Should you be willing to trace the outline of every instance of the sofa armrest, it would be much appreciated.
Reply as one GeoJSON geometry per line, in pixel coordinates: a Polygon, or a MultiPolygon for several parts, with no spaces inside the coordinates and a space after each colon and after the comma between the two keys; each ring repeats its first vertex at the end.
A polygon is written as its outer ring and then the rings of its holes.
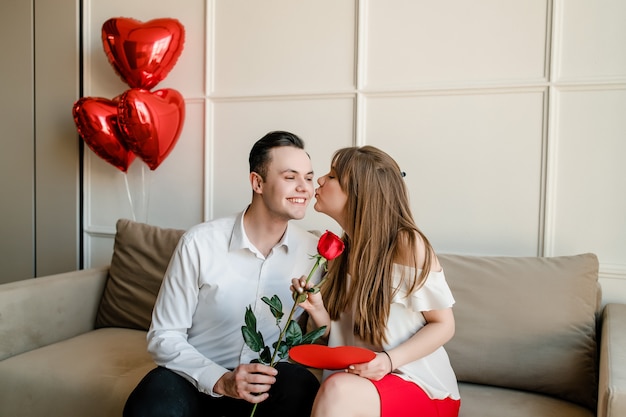
{"type": "Polygon", "coordinates": [[[66,273],[8,283],[0,285],[0,360],[93,330],[96,315],[107,277],[108,267],[103,267],[66,273]]]}
{"type": "Polygon", "coordinates": [[[626,348],[626,304],[609,304],[603,309],[600,348],[599,381],[598,406],[597,417],[619,417],[626,416],[626,348]]]}

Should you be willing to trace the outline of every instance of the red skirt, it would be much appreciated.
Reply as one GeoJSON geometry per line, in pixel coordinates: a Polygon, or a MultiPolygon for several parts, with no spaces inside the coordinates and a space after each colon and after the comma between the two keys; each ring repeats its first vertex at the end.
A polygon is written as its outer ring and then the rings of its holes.
{"type": "Polygon", "coordinates": [[[455,400],[448,398],[442,400],[432,399],[416,384],[405,380],[393,374],[389,374],[379,381],[371,381],[375,386],[379,393],[381,405],[381,417],[458,417],[460,406],[460,400],[455,400]]]}

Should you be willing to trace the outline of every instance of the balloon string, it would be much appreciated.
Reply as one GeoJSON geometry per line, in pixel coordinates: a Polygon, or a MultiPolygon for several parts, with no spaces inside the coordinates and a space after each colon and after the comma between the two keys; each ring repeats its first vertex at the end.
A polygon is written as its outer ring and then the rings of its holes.
{"type": "Polygon", "coordinates": [[[145,222],[148,223],[148,211],[150,199],[151,179],[151,172],[153,171],[148,172],[148,183],[146,186],[146,164],[142,164],[142,192],[143,196],[142,200],[144,203],[143,211],[144,209],[144,215],[143,217],[145,222]]]}
{"type": "Polygon", "coordinates": [[[136,221],[135,210],[134,206],[131,192],[130,187],[128,180],[128,176],[127,173],[123,173],[126,187],[127,195],[131,209],[133,220],[134,221],[136,221]]]}

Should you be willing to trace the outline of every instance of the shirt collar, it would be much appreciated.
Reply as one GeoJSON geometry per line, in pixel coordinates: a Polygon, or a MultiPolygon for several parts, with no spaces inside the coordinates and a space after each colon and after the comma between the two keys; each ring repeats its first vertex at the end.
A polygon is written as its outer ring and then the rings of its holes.
{"type": "MultiPolygon", "coordinates": [[[[262,257],[262,256],[256,247],[249,240],[245,232],[243,219],[245,210],[238,214],[235,222],[229,246],[229,250],[233,251],[243,249],[247,249],[262,257]]],[[[285,252],[288,252],[289,244],[289,238],[291,227],[290,222],[288,222],[286,230],[281,239],[274,247],[274,249],[281,247],[285,247],[285,252]]]]}

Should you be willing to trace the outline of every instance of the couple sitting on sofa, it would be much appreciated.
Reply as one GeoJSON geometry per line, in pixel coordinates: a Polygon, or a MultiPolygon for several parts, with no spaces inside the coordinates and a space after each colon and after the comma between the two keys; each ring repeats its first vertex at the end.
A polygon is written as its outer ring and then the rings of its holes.
{"type": "Polygon", "coordinates": [[[453,298],[434,250],[413,221],[401,169],[389,155],[371,146],[344,148],[334,154],[329,173],[319,178],[314,209],[335,219],[344,232],[345,252],[329,264],[327,281],[321,293],[306,291],[320,280],[319,273],[308,282],[296,277],[312,268],[311,254],[317,253],[317,236],[288,223],[290,219],[302,219],[314,192],[313,166],[300,138],[288,132],[270,132],[254,144],[249,156],[252,202],[242,214],[200,224],[184,233],[172,257],[155,304],[147,347],[158,366],[144,377],[129,397],[124,410],[124,417],[179,415],[249,416],[254,406],[258,416],[405,416],[412,415],[457,417],[461,403],[456,378],[443,346],[454,334],[453,298]],[[317,327],[327,326],[325,337],[329,346],[354,345],[368,348],[377,353],[369,362],[354,364],[324,380],[320,388],[318,380],[305,366],[281,361],[273,367],[254,362],[258,355],[246,347],[239,329],[244,309],[250,305],[258,319],[259,332],[268,340],[277,340],[280,330],[258,298],[267,294],[277,294],[281,300],[291,300],[292,292],[308,294],[300,305],[317,327]]]}

